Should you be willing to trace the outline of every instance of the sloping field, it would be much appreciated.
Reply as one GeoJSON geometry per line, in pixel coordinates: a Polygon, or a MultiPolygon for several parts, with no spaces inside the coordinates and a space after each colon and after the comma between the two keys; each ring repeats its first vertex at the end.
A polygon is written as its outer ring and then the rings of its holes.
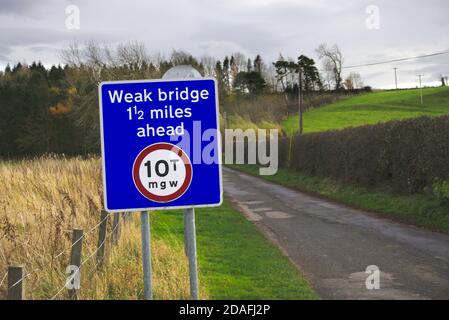
{"type": "MultiPolygon", "coordinates": [[[[304,133],[316,132],[355,126],[378,123],[393,120],[416,117],[424,115],[436,116],[445,114],[449,114],[449,87],[440,87],[438,88],[427,88],[423,89],[423,105],[420,103],[420,89],[386,91],[366,94],[344,99],[332,104],[308,111],[304,115],[304,133]]],[[[298,116],[291,116],[283,122],[284,128],[289,132],[298,130],[298,116]]]]}

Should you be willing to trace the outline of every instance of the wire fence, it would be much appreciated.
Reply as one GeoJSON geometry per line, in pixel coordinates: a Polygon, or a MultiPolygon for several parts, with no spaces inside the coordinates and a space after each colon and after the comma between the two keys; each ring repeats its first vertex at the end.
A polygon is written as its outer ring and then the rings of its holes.
{"type": "MultiPolygon", "coordinates": [[[[119,226],[119,224],[117,224],[105,237],[97,247],[92,253],[90,253],[88,257],[84,259],[80,265],[70,277],[68,277],[65,283],[51,299],[52,300],[56,299],[57,296],[63,292],[74,278],[79,274],[81,269],[89,260],[95,256],[98,252],[105,244],[108,238],[111,237],[119,226]]],[[[98,260],[93,267],[94,271],[95,272],[98,265],[98,260]]]]}
{"type": "Polygon", "coordinates": [[[1,288],[8,275],[8,271],[7,273],[6,271],[0,282],[0,288],[1,288]]]}
{"type": "MultiPolygon", "coordinates": [[[[79,247],[81,251],[81,246],[76,246],[84,239],[98,229],[100,228],[98,242],[94,250],[88,253],[88,257],[84,258],[77,268],[65,281],[63,286],[59,288],[57,292],[51,297],[51,300],[56,299],[64,290],[69,288],[69,285],[81,272],[82,267],[86,265],[93,257],[97,256],[97,260],[93,266],[93,270],[89,275],[89,279],[93,273],[98,271],[100,263],[102,263],[104,259],[104,250],[106,246],[107,240],[114,236],[117,241],[120,234],[118,230],[125,219],[120,219],[120,215],[115,219],[112,230],[107,233],[108,218],[112,215],[109,213],[103,212],[102,217],[97,224],[85,232],[83,232],[81,236],[75,240],[72,239],[71,245],[65,248],[57,254],[49,258],[57,259],[63,256],[67,252],[74,250],[75,247],[79,247]]],[[[45,264],[26,272],[26,273],[19,278],[14,279],[10,279],[9,269],[0,279],[0,289],[8,281],[8,299],[9,297],[9,292],[13,291],[19,284],[23,285],[19,288],[23,291],[21,296],[24,296],[24,280],[34,274],[38,276],[38,273],[52,268],[45,264]]],[[[38,256],[42,259],[46,258],[33,248],[29,243],[18,241],[17,242],[30,248],[33,255],[38,256]]]]}

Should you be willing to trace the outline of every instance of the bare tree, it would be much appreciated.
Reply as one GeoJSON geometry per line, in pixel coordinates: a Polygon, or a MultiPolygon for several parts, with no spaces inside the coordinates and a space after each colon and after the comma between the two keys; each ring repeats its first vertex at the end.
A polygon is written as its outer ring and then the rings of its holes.
{"type": "Polygon", "coordinates": [[[117,57],[119,64],[126,65],[132,69],[130,70],[139,70],[149,61],[149,57],[145,48],[144,44],[136,42],[125,44],[119,44],[116,51],[117,57]]]}
{"type": "Polygon", "coordinates": [[[347,77],[344,82],[345,88],[349,90],[356,89],[360,89],[362,86],[363,88],[363,81],[360,74],[355,72],[351,72],[347,77]]]}
{"type": "Polygon", "coordinates": [[[276,73],[276,69],[274,65],[273,64],[269,64],[266,71],[263,75],[267,83],[271,88],[272,91],[276,91],[278,90],[276,80],[277,82],[276,73]]]}
{"type": "Polygon", "coordinates": [[[236,52],[232,54],[234,58],[235,65],[237,66],[239,72],[242,71],[246,71],[247,67],[247,59],[244,54],[239,52],[236,52]]]}
{"type": "Polygon", "coordinates": [[[323,65],[325,72],[329,74],[332,79],[334,86],[334,90],[340,90],[342,83],[342,79],[341,75],[342,71],[343,57],[341,52],[339,48],[336,44],[330,48],[324,43],[319,45],[316,51],[319,57],[319,59],[323,61],[323,65]]]}
{"type": "Polygon", "coordinates": [[[69,44],[68,48],[61,51],[60,54],[60,58],[70,67],[78,67],[80,66],[82,62],[81,51],[77,42],[73,42],[69,44]]]}
{"type": "Polygon", "coordinates": [[[211,56],[205,56],[207,55],[200,57],[200,62],[203,66],[204,70],[204,76],[209,77],[215,77],[216,75],[216,69],[215,71],[216,66],[216,62],[217,62],[215,58],[211,56]]]}

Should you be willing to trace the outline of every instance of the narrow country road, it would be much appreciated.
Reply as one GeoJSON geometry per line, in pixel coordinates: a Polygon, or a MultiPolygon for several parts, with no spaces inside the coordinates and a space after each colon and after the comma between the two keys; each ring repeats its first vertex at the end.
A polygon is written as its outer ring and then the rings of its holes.
{"type": "Polygon", "coordinates": [[[225,194],[244,215],[258,226],[266,236],[276,243],[305,274],[318,294],[324,299],[449,299],[449,236],[388,220],[376,215],[310,196],[227,168],[223,168],[224,189],[225,194]],[[380,290],[367,290],[365,282],[368,275],[365,271],[368,265],[376,265],[380,270],[380,290]]]}

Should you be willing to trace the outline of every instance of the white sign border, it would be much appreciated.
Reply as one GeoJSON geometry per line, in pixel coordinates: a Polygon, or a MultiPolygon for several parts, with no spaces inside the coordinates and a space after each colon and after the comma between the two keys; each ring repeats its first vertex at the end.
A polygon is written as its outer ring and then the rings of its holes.
{"type": "Polygon", "coordinates": [[[103,81],[99,83],[98,88],[99,109],[100,121],[101,150],[102,164],[103,190],[104,209],[108,212],[112,213],[117,212],[133,212],[146,211],[169,210],[193,208],[199,208],[218,207],[222,205],[223,201],[223,190],[222,167],[222,143],[220,133],[220,120],[218,94],[218,87],[216,79],[212,77],[206,77],[202,78],[171,79],[159,79],[137,80],[125,80],[103,81]],[[210,80],[214,81],[216,114],[216,120],[218,135],[217,134],[218,156],[219,175],[220,195],[220,200],[218,203],[210,204],[176,206],[151,207],[137,208],[109,209],[107,202],[107,197],[106,178],[104,144],[103,119],[102,89],[103,85],[114,84],[139,83],[158,82],[175,82],[196,81],[200,81],[202,80],[210,80]]]}

